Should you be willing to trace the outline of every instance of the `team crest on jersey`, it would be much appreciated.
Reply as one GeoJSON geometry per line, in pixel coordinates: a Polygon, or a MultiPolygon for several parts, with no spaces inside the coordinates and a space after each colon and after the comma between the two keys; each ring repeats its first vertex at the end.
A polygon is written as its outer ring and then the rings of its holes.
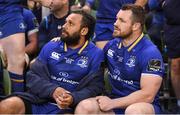
{"type": "Polygon", "coordinates": [[[58,60],[59,60],[59,59],[61,55],[62,54],[60,54],[56,52],[52,52],[50,57],[53,59],[58,60]]]}
{"type": "Polygon", "coordinates": [[[88,65],[88,57],[80,57],[82,58],[78,60],[77,65],[81,67],[82,68],[84,68],[88,66],[87,63],[88,65]]]}
{"type": "Polygon", "coordinates": [[[130,67],[134,67],[135,65],[135,61],[136,57],[134,56],[130,56],[130,57],[126,63],[126,65],[128,65],[130,67]]]}
{"type": "Polygon", "coordinates": [[[161,67],[161,61],[157,59],[151,59],[148,64],[148,71],[154,71],[155,72],[160,71],[161,67]]]}
{"type": "Polygon", "coordinates": [[[23,24],[25,23],[20,23],[19,26],[20,29],[25,29],[27,27],[23,24]]]}
{"type": "Polygon", "coordinates": [[[111,49],[109,49],[107,53],[108,56],[112,58],[113,58],[114,54],[114,51],[111,49]]]}

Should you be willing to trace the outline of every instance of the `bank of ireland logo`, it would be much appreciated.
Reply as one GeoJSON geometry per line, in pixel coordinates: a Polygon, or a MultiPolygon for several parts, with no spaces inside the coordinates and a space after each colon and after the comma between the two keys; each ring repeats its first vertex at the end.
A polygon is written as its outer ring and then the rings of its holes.
{"type": "Polygon", "coordinates": [[[70,75],[66,72],[59,72],[59,75],[63,77],[68,77],[70,75]]]}
{"type": "Polygon", "coordinates": [[[77,63],[77,65],[81,67],[82,68],[88,67],[87,66],[88,62],[88,58],[84,58],[84,57],[80,59],[79,59],[77,63]]]}
{"type": "Polygon", "coordinates": [[[135,65],[135,61],[136,57],[134,56],[130,56],[130,57],[126,63],[126,65],[128,65],[130,67],[134,67],[135,65]]]}

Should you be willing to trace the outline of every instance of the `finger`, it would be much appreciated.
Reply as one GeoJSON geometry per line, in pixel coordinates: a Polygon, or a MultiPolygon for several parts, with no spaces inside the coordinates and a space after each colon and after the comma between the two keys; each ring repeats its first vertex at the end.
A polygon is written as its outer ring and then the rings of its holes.
{"type": "Polygon", "coordinates": [[[59,101],[63,101],[63,99],[64,101],[63,96],[58,96],[56,99],[59,101]]]}
{"type": "Polygon", "coordinates": [[[96,96],[96,100],[98,100],[104,96],[96,96]]]}

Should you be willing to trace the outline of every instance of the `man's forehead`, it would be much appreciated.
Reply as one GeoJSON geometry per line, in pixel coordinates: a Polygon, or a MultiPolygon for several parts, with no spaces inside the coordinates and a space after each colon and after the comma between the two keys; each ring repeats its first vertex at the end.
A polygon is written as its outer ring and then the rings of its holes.
{"type": "Polygon", "coordinates": [[[120,10],[116,16],[118,17],[122,15],[129,15],[129,17],[132,13],[132,11],[130,10],[120,10]]]}
{"type": "Polygon", "coordinates": [[[71,13],[67,18],[67,20],[76,20],[77,21],[82,19],[82,15],[73,13],[71,13]]]}

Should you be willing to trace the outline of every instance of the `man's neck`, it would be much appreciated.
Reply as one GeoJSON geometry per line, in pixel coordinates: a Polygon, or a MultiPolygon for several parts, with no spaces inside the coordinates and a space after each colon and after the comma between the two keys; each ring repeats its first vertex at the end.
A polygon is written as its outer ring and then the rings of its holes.
{"type": "Polygon", "coordinates": [[[67,7],[63,7],[65,8],[61,8],[63,9],[58,11],[53,12],[54,16],[59,19],[60,18],[62,18],[68,14],[69,10],[69,8],[67,7]]]}
{"type": "Polygon", "coordinates": [[[82,47],[85,43],[86,41],[84,37],[82,40],[82,38],[78,41],[80,42],[76,45],[68,45],[67,47],[71,48],[72,49],[76,49],[82,47]]]}
{"type": "Polygon", "coordinates": [[[125,37],[122,41],[124,47],[125,46],[126,47],[130,45],[135,41],[141,36],[142,32],[138,32],[140,33],[132,34],[126,38],[125,37]]]}

